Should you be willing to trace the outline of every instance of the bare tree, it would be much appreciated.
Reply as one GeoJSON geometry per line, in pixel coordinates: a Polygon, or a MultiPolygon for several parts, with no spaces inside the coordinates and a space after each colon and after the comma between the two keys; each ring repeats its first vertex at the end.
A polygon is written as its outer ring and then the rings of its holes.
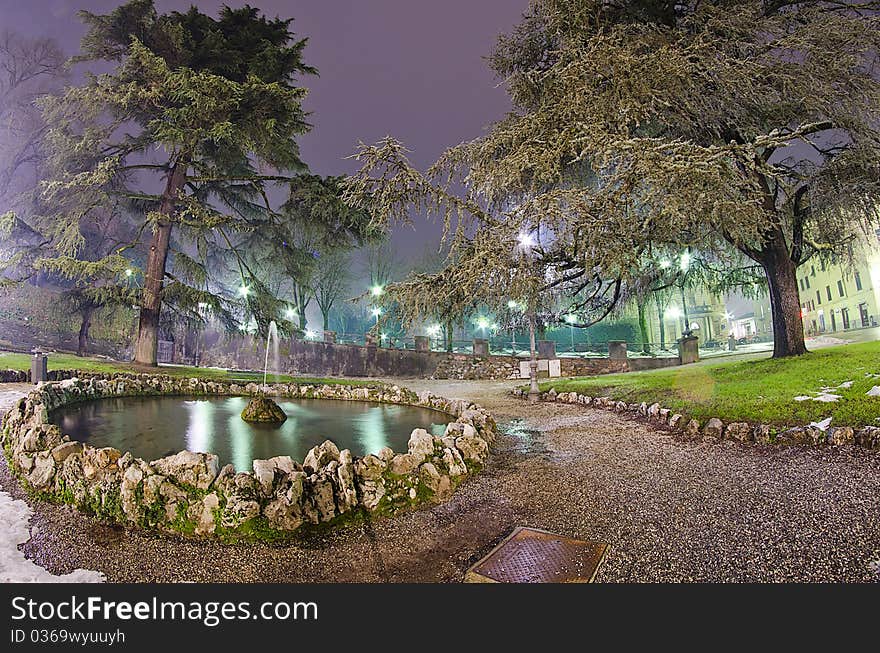
{"type": "Polygon", "coordinates": [[[314,289],[314,298],[321,312],[324,331],[328,331],[330,326],[330,313],[333,307],[348,293],[351,279],[350,274],[350,257],[346,252],[338,250],[321,253],[317,260],[312,285],[314,289]]]}

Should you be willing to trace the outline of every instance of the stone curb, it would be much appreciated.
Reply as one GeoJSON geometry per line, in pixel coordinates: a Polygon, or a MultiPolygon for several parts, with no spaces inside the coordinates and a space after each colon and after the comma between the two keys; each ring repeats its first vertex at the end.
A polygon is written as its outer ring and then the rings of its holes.
{"type": "MultiPolygon", "coordinates": [[[[656,425],[664,426],[680,433],[687,439],[695,440],[704,438],[731,440],[746,443],[789,445],[834,446],[853,445],[872,450],[880,450],[880,427],[866,426],[860,429],[849,427],[834,427],[824,431],[812,426],[775,429],[765,424],[753,425],[746,422],[732,422],[726,424],[717,418],[711,418],[704,425],[695,419],[689,419],[662,406],[658,403],[648,404],[644,402],[637,404],[614,400],[610,397],[592,397],[574,392],[557,393],[551,390],[540,394],[540,400],[588,406],[641,417],[656,425]]],[[[511,392],[516,397],[527,397],[527,391],[517,388],[511,392]]]]}
{"type": "Polygon", "coordinates": [[[441,398],[429,392],[416,393],[397,385],[358,386],[299,384],[243,384],[144,374],[81,374],[73,378],[39,385],[4,415],[1,439],[10,466],[26,488],[39,497],[72,505],[101,518],[164,532],[229,539],[270,539],[309,524],[339,521],[360,508],[376,514],[391,514],[422,503],[448,499],[460,481],[483,466],[498,432],[492,415],[474,403],[441,398]],[[96,448],[70,439],[48,421],[50,411],[65,405],[111,397],[173,395],[197,396],[252,395],[262,393],[284,397],[368,401],[413,405],[445,412],[453,417],[441,438],[421,429],[412,430],[406,454],[387,449],[359,458],[328,440],[311,450],[302,463],[285,456],[253,461],[253,470],[237,471],[229,464],[220,470],[216,454],[187,451],[149,462],[112,448],[96,448]]]}

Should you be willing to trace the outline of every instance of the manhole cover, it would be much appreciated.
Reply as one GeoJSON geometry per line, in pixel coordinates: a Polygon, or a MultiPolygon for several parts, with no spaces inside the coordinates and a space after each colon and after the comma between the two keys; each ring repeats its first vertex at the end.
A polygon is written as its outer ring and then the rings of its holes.
{"type": "Polygon", "coordinates": [[[486,556],[470,568],[465,577],[465,582],[476,583],[587,583],[592,581],[607,551],[607,544],[572,539],[545,531],[524,527],[518,527],[486,556]]]}

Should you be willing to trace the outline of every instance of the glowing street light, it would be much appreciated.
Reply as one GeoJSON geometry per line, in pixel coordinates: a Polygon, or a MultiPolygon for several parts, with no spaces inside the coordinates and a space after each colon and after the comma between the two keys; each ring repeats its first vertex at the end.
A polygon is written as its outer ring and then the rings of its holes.
{"type": "Polygon", "coordinates": [[[427,334],[431,337],[435,337],[439,336],[442,328],[438,325],[432,325],[426,329],[427,334]]]}
{"type": "Polygon", "coordinates": [[[682,314],[680,310],[677,306],[671,306],[666,310],[665,315],[667,318],[674,319],[678,319],[682,314]]]}
{"type": "Polygon", "coordinates": [[[667,269],[671,267],[671,263],[668,259],[664,259],[660,261],[659,265],[661,269],[667,269]]]}
{"type": "Polygon", "coordinates": [[[574,314],[570,313],[565,316],[565,321],[569,324],[571,352],[574,352],[573,331],[573,326],[578,320],[578,316],[574,314]]]}
{"type": "Polygon", "coordinates": [[[381,296],[383,294],[384,290],[382,286],[380,285],[373,285],[371,288],[371,292],[372,296],[377,297],[381,296]]]}
{"type": "Polygon", "coordinates": [[[487,318],[483,317],[479,317],[477,321],[477,325],[480,330],[484,332],[486,328],[490,327],[490,322],[487,318]]]}
{"type": "Polygon", "coordinates": [[[578,319],[577,315],[573,314],[570,314],[566,315],[565,320],[569,325],[576,323],[578,319]]]}
{"type": "Polygon", "coordinates": [[[239,295],[246,297],[250,294],[251,290],[250,289],[247,285],[242,284],[239,288],[238,291],[239,295]]]}
{"type": "Polygon", "coordinates": [[[297,313],[296,309],[292,307],[288,307],[285,311],[285,317],[287,320],[291,320],[295,317],[297,313]]]}
{"type": "Polygon", "coordinates": [[[680,268],[683,272],[687,272],[690,264],[690,256],[689,252],[685,252],[681,255],[680,264],[680,268]]]}
{"type": "Polygon", "coordinates": [[[519,232],[518,238],[519,246],[524,249],[529,250],[534,248],[537,244],[535,237],[531,233],[525,232],[519,232]]]}
{"type": "Polygon", "coordinates": [[[311,340],[316,339],[317,335],[316,331],[315,331],[311,329],[306,329],[305,332],[305,338],[309,340],[311,340]]]}
{"type": "Polygon", "coordinates": [[[509,300],[507,303],[507,307],[510,309],[514,309],[517,308],[518,304],[515,300],[509,300]]]}
{"type": "Polygon", "coordinates": [[[133,275],[133,271],[131,268],[127,268],[125,271],[125,275],[126,277],[130,277],[133,275]]]}

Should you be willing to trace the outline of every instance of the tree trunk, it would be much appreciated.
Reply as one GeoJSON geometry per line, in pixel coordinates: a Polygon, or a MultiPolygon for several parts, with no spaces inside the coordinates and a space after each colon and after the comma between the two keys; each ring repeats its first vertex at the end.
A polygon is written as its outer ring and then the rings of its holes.
{"type": "Polygon", "coordinates": [[[638,317],[638,322],[640,331],[641,343],[641,351],[644,353],[650,353],[650,347],[649,345],[650,337],[648,333],[645,311],[645,301],[639,301],[637,305],[638,317]]]}
{"type": "Polygon", "coordinates": [[[171,218],[175,212],[178,194],[185,184],[187,165],[179,161],[173,167],[170,173],[163,193],[159,211],[166,219],[159,221],[153,235],[147,259],[137,341],[134,352],[134,362],[143,365],[156,366],[157,356],[160,310],[162,301],[162,290],[172,227],[171,218]]]}
{"type": "Polygon", "coordinates": [[[663,312],[663,308],[660,304],[655,298],[656,303],[658,311],[659,334],[660,342],[660,347],[662,351],[666,351],[664,317],[663,312]]]}
{"type": "Polygon", "coordinates": [[[78,343],[77,356],[85,356],[87,352],[89,339],[89,332],[91,324],[91,319],[95,309],[93,306],[88,306],[83,309],[81,324],[78,336],[78,343]]]}
{"type": "Polygon", "coordinates": [[[801,355],[807,352],[805,345],[800,300],[798,289],[796,267],[789,254],[785,244],[777,240],[767,244],[762,251],[760,261],[767,278],[772,315],[774,342],[773,358],[801,355]]]}
{"type": "Polygon", "coordinates": [[[446,350],[448,353],[452,353],[453,349],[453,341],[454,329],[453,324],[450,322],[446,324],[445,330],[446,350]]]}
{"type": "Polygon", "coordinates": [[[329,331],[329,309],[325,311],[325,310],[322,309],[323,326],[323,330],[325,331],[329,331]]]}

